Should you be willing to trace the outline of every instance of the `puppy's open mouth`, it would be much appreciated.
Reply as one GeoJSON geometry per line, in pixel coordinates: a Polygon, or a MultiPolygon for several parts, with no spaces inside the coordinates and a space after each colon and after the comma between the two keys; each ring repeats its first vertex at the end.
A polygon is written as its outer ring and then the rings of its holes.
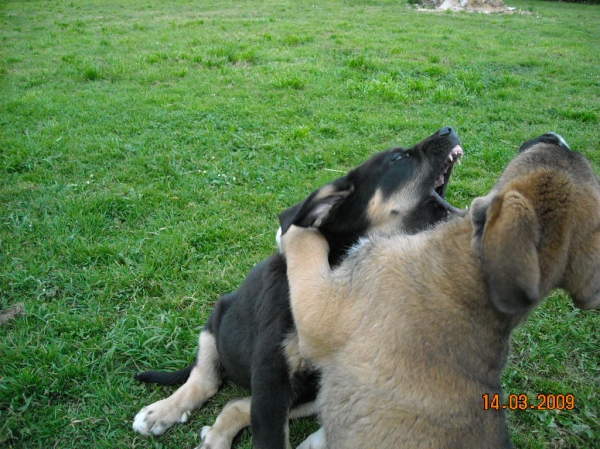
{"type": "Polygon", "coordinates": [[[454,207],[445,200],[446,191],[454,165],[458,163],[460,166],[460,158],[463,156],[464,152],[460,145],[456,145],[452,149],[443,164],[439,174],[434,183],[433,193],[444,206],[450,211],[457,214],[462,215],[465,211],[454,207]]]}

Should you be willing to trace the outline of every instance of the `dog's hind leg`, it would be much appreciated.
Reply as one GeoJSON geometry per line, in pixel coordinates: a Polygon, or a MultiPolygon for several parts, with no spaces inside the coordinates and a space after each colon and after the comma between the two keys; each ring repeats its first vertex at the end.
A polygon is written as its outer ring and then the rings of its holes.
{"type": "Polygon", "coordinates": [[[241,398],[229,401],[217,418],[213,425],[204,427],[201,431],[202,443],[197,449],[230,449],[234,438],[242,429],[250,425],[250,417],[251,397],[241,398]]]}
{"type": "MultiPolygon", "coordinates": [[[[234,438],[242,429],[250,425],[251,417],[251,397],[231,400],[223,409],[212,426],[206,426],[201,430],[202,444],[195,449],[230,449],[234,438]]],[[[315,401],[303,404],[293,408],[290,412],[289,418],[293,419],[310,416],[316,413],[315,401]]],[[[326,446],[309,446],[309,448],[316,449],[324,449],[326,446]]]]}
{"type": "Polygon", "coordinates": [[[202,404],[216,393],[222,381],[221,377],[219,355],[217,350],[215,336],[207,330],[200,332],[198,356],[186,382],[169,397],[145,407],[140,410],[134,420],[133,429],[143,435],[160,435],[178,422],[186,422],[190,412],[202,406],[202,404]]]}
{"type": "MultiPolygon", "coordinates": [[[[326,449],[326,443],[324,429],[322,426],[320,429],[307,437],[300,445],[297,449],[326,449]]],[[[305,403],[295,407],[290,412],[290,419],[293,419],[311,416],[317,414],[316,400],[311,402],[305,403]]]]}
{"type": "Polygon", "coordinates": [[[325,436],[325,432],[323,426],[319,430],[310,435],[304,442],[300,444],[297,449],[326,449],[327,446],[325,436]]]}

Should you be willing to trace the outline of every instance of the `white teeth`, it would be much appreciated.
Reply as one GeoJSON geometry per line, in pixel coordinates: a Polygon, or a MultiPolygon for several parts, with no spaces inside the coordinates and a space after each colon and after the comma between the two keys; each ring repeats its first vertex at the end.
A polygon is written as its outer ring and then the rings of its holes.
{"type": "Polygon", "coordinates": [[[450,162],[453,162],[453,158],[452,155],[449,155],[450,162]]]}

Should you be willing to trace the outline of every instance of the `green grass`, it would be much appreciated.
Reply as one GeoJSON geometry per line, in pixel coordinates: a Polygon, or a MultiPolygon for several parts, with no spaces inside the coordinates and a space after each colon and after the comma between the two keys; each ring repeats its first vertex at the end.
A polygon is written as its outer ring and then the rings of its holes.
{"type": "MultiPolygon", "coordinates": [[[[230,386],[190,419],[161,438],[146,439],[131,432],[132,418],[141,407],[170,394],[171,389],[136,384],[131,377],[136,370],[180,367],[192,361],[198,333],[218,296],[236,288],[253,264],[272,253],[278,213],[336,175],[332,170],[348,170],[379,150],[398,144],[411,145],[446,124],[457,127],[467,153],[450,189],[450,199],[460,207],[486,192],[523,141],[553,129],[600,167],[600,35],[598,6],[519,0],[506,2],[533,15],[422,14],[401,1],[156,1],[29,1],[0,3],[0,310],[23,301],[28,313],[0,329],[0,446],[10,448],[59,448],[192,447],[199,444],[198,429],[211,423],[228,398],[246,394],[230,386]]],[[[600,322],[598,312],[579,312],[560,292],[544,304],[514,336],[514,350],[504,378],[506,393],[573,393],[578,407],[573,411],[510,412],[511,435],[519,448],[591,448],[600,438],[600,322]]],[[[310,419],[292,425],[292,443],[297,444],[317,425],[310,419]]],[[[250,448],[250,433],[244,432],[235,448],[250,448]]]]}

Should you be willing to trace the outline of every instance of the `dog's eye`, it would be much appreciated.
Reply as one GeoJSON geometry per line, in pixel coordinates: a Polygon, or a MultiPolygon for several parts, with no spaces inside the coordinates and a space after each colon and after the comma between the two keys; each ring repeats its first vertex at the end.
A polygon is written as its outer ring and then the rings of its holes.
{"type": "Polygon", "coordinates": [[[407,151],[400,151],[394,153],[389,160],[389,163],[393,163],[403,159],[408,158],[410,157],[410,153],[407,151]]]}

